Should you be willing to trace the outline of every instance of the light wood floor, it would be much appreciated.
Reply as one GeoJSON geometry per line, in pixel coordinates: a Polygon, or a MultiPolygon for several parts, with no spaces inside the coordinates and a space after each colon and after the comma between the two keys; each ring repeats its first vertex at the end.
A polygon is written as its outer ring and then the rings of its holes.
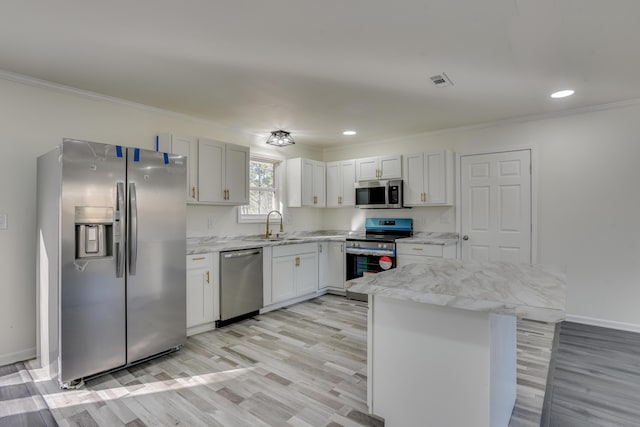
{"type": "Polygon", "coordinates": [[[568,322],[563,322],[560,328],[558,349],[554,357],[553,377],[550,383],[549,425],[555,427],[636,426],[640,426],[640,334],[568,322]]]}
{"type": "MultiPolygon", "coordinates": [[[[366,304],[334,296],[325,296],[216,330],[190,337],[182,351],[90,381],[81,390],[61,391],[51,381],[40,381],[41,372],[32,366],[28,374],[20,377],[25,383],[35,379],[35,387],[29,386],[31,392],[37,389],[41,396],[31,396],[29,405],[22,399],[4,398],[0,381],[0,425],[19,425],[21,411],[32,415],[27,426],[51,425],[46,406],[60,426],[149,426],[153,425],[214,426],[380,426],[384,423],[367,415],[366,398],[366,304]],[[39,415],[42,420],[38,425],[33,415],[39,415]]],[[[510,427],[539,426],[554,326],[536,322],[523,321],[518,323],[518,397],[510,427]]],[[[415,425],[425,425],[421,419],[415,425]]]]}

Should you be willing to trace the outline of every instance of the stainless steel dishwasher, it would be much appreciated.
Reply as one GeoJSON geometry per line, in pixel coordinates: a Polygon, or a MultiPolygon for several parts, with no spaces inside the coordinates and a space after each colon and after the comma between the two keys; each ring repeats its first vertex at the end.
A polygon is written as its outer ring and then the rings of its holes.
{"type": "Polygon", "coordinates": [[[263,306],[263,272],[262,247],[242,250],[220,252],[220,307],[221,319],[215,323],[217,327],[223,326],[238,320],[256,315],[263,306]]]}

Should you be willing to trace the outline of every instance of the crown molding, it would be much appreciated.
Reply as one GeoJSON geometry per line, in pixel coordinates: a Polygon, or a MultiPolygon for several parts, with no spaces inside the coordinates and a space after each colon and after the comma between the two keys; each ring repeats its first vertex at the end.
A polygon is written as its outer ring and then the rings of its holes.
{"type": "Polygon", "coordinates": [[[73,87],[36,78],[0,69],[0,78],[6,80],[38,88],[48,89],[59,93],[68,94],[91,100],[99,101],[128,107],[140,110],[163,114],[178,119],[184,120],[215,127],[222,130],[227,130],[238,131],[238,130],[222,126],[218,123],[208,120],[177,112],[127,100],[73,87]]]}

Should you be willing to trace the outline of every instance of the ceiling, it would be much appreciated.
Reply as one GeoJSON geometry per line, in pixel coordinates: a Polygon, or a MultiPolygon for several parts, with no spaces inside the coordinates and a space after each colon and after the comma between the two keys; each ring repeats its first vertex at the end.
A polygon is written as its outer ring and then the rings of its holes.
{"type": "Polygon", "coordinates": [[[297,143],[323,147],[371,141],[505,119],[640,98],[640,2],[636,0],[393,0],[108,0],[4,0],[0,14],[0,69],[201,118],[246,135],[249,141],[265,140],[270,131],[280,128],[291,131],[297,143]],[[435,87],[428,77],[445,71],[455,85],[445,88],[435,87]],[[548,94],[564,88],[576,89],[575,96],[553,101],[548,94]],[[354,137],[341,135],[348,128],[359,132],[354,137]]]}

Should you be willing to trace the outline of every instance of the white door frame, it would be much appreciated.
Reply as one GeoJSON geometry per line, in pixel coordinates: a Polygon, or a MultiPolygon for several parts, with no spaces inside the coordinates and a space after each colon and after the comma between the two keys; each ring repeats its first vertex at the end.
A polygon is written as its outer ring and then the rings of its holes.
{"type": "MultiPolygon", "coordinates": [[[[455,163],[457,172],[456,187],[456,228],[458,233],[461,233],[461,172],[462,174],[461,161],[463,156],[503,153],[517,151],[530,150],[531,154],[531,222],[532,226],[531,239],[531,258],[532,264],[538,263],[538,207],[537,203],[538,199],[538,155],[536,146],[519,146],[507,147],[509,146],[492,149],[486,149],[475,151],[468,151],[459,153],[455,153],[455,163]]],[[[462,237],[460,234],[457,246],[457,258],[462,259],[462,237]]]]}

